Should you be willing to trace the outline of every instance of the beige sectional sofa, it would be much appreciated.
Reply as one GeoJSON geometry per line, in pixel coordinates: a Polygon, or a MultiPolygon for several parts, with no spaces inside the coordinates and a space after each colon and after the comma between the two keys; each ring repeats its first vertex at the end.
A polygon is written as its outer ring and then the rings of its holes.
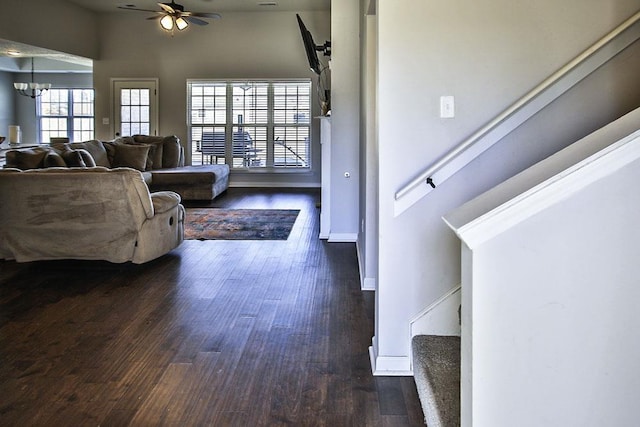
{"type": "Polygon", "coordinates": [[[156,136],[136,135],[131,137],[123,137],[110,141],[102,141],[96,140],[72,143],[57,143],[31,148],[17,149],[7,152],[5,168],[15,168],[23,170],[53,167],[90,167],[99,166],[108,168],[127,167],[139,170],[152,191],[170,190],[179,193],[183,200],[212,200],[229,187],[229,166],[223,165],[184,166],[184,151],[177,136],[156,136]]]}
{"type": "Polygon", "coordinates": [[[19,262],[42,260],[71,259],[104,260],[116,263],[128,262],[143,263],[164,255],[182,243],[184,234],[184,210],[178,194],[170,191],[151,193],[140,172],[130,168],[107,168],[99,166],[88,168],[52,168],[25,170],[6,168],[0,170],[0,259],[14,259],[19,262]]]}

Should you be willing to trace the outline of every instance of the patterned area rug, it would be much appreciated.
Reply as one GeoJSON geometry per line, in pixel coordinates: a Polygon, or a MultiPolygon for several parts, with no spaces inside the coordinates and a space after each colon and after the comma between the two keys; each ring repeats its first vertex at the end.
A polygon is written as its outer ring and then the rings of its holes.
{"type": "Polygon", "coordinates": [[[300,210],[264,209],[233,209],[211,208],[187,208],[186,212],[185,225],[185,239],[192,240],[287,240],[300,210]]]}

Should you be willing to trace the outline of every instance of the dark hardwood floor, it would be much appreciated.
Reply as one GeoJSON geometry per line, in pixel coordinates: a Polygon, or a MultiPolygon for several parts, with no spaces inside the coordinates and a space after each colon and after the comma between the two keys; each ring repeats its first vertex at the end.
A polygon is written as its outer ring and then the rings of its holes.
{"type": "Polygon", "coordinates": [[[0,426],[338,426],[423,426],[422,414],[412,377],[372,377],[368,353],[373,331],[374,293],[360,291],[355,245],[318,240],[319,192],[307,190],[230,189],[210,206],[244,208],[292,208],[301,210],[288,241],[186,241],[170,254],[144,265],[114,264],[103,262],[65,261],[26,263],[0,261],[0,426]]]}

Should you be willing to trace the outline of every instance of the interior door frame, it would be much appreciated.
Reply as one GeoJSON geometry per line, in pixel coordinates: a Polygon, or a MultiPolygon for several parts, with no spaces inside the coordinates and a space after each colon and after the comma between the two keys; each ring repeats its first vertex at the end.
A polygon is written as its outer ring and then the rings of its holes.
{"type": "Polygon", "coordinates": [[[149,124],[150,130],[149,134],[155,136],[159,135],[159,127],[158,129],[159,119],[158,109],[159,103],[159,78],[111,78],[111,104],[112,118],[111,135],[115,138],[119,132],[121,126],[120,111],[120,89],[124,88],[137,89],[150,89],[150,101],[149,124]]]}

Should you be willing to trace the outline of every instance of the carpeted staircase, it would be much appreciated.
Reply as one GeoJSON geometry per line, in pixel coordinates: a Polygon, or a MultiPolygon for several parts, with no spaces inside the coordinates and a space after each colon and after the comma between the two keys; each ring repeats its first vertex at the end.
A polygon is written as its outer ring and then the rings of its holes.
{"type": "Polygon", "coordinates": [[[418,335],[413,337],[412,344],[414,371],[414,378],[424,413],[427,427],[451,427],[460,425],[460,337],[454,336],[418,335]]]}

